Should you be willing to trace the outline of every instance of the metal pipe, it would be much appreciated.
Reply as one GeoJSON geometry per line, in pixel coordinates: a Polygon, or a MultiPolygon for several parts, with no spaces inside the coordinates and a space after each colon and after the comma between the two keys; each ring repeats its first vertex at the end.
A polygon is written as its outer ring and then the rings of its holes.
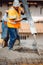
{"type": "Polygon", "coordinates": [[[23,1],[25,0],[22,0],[23,5],[25,10],[27,19],[30,25],[31,34],[33,35],[34,43],[33,42],[34,49],[37,49],[37,44],[36,37],[35,33],[37,33],[34,23],[34,22],[31,15],[29,7],[27,3],[27,0],[23,1]]]}

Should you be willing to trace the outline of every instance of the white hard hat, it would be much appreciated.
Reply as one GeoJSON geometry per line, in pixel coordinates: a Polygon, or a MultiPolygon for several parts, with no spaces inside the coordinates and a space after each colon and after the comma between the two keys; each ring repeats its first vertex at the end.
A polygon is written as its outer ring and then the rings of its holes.
{"type": "Polygon", "coordinates": [[[20,6],[19,0],[14,0],[13,5],[13,6],[18,7],[20,6]]]}

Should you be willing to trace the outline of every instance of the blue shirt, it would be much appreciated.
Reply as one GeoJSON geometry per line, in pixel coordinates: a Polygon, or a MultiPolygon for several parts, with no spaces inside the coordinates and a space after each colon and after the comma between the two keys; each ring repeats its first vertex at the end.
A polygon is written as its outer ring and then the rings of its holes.
{"type": "Polygon", "coordinates": [[[2,20],[6,21],[7,23],[7,15],[6,12],[2,18],[2,20]]]}

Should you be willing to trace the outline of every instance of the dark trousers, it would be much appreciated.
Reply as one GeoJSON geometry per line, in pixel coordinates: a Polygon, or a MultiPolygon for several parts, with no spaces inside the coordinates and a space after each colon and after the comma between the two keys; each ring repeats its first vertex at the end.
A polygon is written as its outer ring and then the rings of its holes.
{"type": "Polygon", "coordinates": [[[20,38],[18,34],[18,32],[16,28],[8,28],[9,36],[10,39],[8,47],[9,47],[10,50],[13,46],[17,38],[19,41],[20,38]]]}
{"type": "Polygon", "coordinates": [[[7,41],[8,43],[9,37],[8,29],[7,25],[4,24],[4,20],[2,20],[2,31],[1,38],[4,39],[5,43],[5,46],[7,46],[7,41]]]}

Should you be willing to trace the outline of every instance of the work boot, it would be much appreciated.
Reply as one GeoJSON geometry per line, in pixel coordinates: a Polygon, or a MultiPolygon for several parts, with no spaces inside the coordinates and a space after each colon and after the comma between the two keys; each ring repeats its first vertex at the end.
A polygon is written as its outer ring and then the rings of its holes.
{"type": "Polygon", "coordinates": [[[20,45],[20,40],[16,39],[15,43],[13,44],[16,45],[20,45]]]}
{"type": "Polygon", "coordinates": [[[8,44],[6,40],[4,38],[5,44],[4,48],[5,47],[9,45],[8,44]]]}
{"type": "Polygon", "coordinates": [[[1,48],[5,47],[5,43],[4,39],[0,39],[0,48],[3,47],[1,48]]]}

